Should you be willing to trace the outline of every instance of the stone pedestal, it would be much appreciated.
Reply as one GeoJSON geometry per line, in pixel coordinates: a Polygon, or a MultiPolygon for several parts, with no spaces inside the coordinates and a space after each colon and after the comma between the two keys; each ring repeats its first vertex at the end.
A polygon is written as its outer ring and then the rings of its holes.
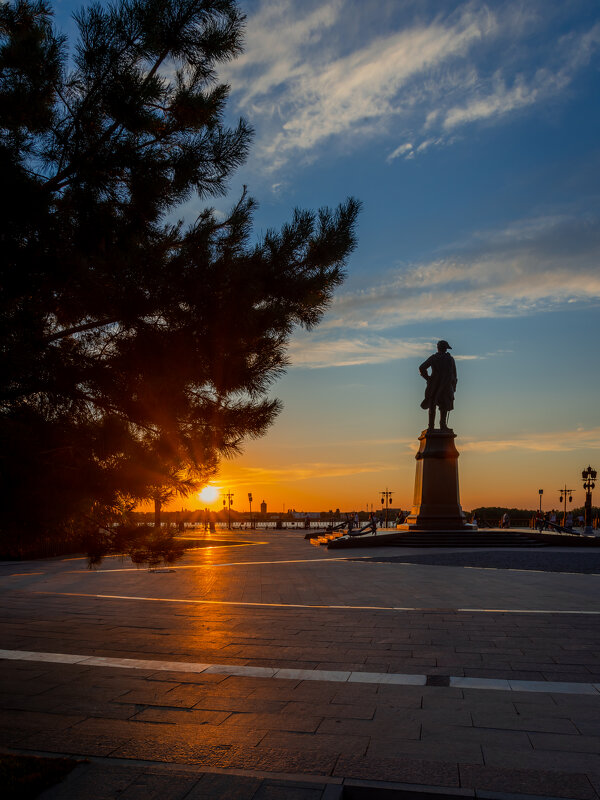
{"type": "Polygon", "coordinates": [[[405,523],[398,526],[398,530],[413,531],[441,531],[453,532],[473,529],[465,521],[465,516],[460,505],[458,471],[458,460],[459,454],[454,444],[455,434],[451,429],[424,430],[419,437],[420,447],[416,457],[416,471],[413,504],[412,510],[405,523]]]}

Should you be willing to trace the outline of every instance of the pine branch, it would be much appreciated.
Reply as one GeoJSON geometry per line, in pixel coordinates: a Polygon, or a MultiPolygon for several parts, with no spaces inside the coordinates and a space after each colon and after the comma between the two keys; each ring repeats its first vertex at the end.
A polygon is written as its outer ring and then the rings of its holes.
{"type": "Polygon", "coordinates": [[[66,329],[44,337],[43,341],[49,344],[49,343],[63,339],[72,335],[96,328],[105,327],[108,325],[115,324],[121,321],[119,318],[106,318],[101,320],[96,320],[92,322],[86,323],[66,329]]]}

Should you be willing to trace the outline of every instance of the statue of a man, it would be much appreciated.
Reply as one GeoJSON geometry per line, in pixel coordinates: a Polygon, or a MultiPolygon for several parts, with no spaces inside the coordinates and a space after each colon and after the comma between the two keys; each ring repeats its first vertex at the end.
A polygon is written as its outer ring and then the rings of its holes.
{"type": "Polygon", "coordinates": [[[448,431],[447,420],[448,412],[454,408],[454,395],[457,383],[457,375],[455,362],[453,358],[447,351],[452,348],[445,339],[437,342],[437,353],[433,354],[419,366],[419,372],[427,382],[424,399],[420,407],[429,410],[428,430],[433,430],[435,426],[435,411],[437,406],[440,411],[440,428],[448,431]],[[431,374],[427,371],[431,367],[431,374]]]}

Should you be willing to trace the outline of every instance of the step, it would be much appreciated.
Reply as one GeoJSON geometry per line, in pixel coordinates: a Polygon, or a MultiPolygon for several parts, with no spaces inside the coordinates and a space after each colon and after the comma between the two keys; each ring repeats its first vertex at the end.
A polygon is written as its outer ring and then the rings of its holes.
{"type": "Polygon", "coordinates": [[[472,548],[483,547],[542,547],[547,543],[530,538],[526,534],[514,533],[457,532],[440,533],[434,531],[430,532],[399,533],[376,536],[370,536],[366,539],[360,537],[339,539],[328,543],[328,547],[336,549],[363,547],[379,547],[383,546],[396,547],[468,547],[472,548]]]}

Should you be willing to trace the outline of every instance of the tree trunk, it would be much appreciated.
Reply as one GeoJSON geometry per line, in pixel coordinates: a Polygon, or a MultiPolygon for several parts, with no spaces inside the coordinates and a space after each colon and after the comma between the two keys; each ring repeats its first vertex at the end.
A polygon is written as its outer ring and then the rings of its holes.
{"type": "Polygon", "coordinates": [[[161,524],[161,502],[160,498],[156,497],[154,499],[154,528],[160,528],[161,524]]]}

